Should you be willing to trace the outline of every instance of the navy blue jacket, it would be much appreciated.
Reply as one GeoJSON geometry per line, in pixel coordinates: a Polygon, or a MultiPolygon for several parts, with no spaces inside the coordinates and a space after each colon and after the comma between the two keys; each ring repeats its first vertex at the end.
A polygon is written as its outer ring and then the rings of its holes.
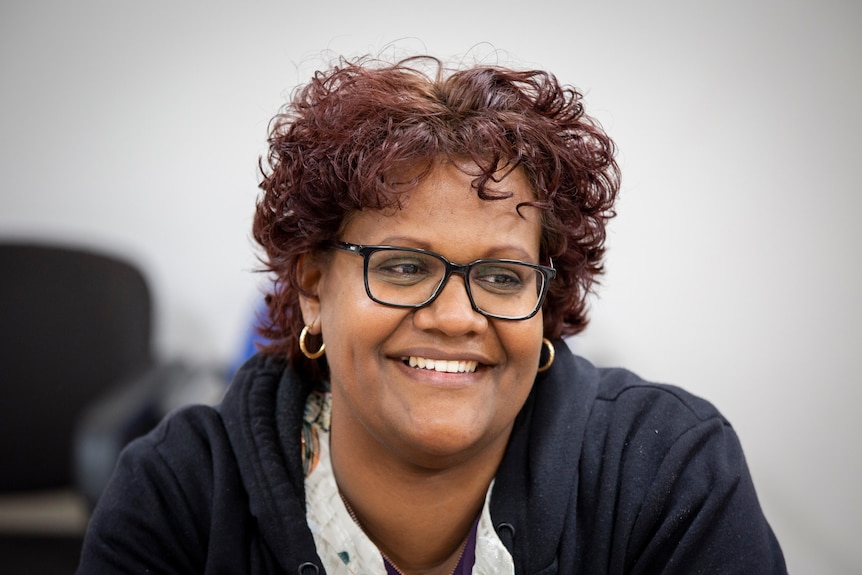
{"type": "MultiPolygon", "coordinates": [[[[490,513],[499,536],[513,556],[518,574],[784,574],[786,569],[781,550],[760,508],[737,436],[726,420],[707,402],[672,386],[647,383],[623,369],[599,369],[574,354],[561,341],[553,367],[537,377],[533,390],[516,421],[510,442],[497,474],[490,513]]],[[[255,356],[238,372],[220,407],[191,406],[169,416],[152,432],[125,449],[111,482],[100,500],[89,525],[78,573],[239,574],[324,573],[305,519],[305,498],[299,439],[305,399],[312,387],[272,357],[255,356]]]]}

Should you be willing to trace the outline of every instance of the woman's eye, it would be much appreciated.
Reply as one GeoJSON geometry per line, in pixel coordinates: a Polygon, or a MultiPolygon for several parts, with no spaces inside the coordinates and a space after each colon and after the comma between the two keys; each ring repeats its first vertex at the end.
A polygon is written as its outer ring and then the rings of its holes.
{"type": "Polygon", "coordinates": [[[503,293],[520,291],[523,285],[522,277],[514,270],[503,267],[491,267],[479,269],[472,280],[485,289],[503,293]]]}
{"type": "Polygon", "coordinates": [[[373,271],[375,279],[405,285],[416,283],[427,277],[430,273],[427,266],[415,258],[403,259],[405,258],[389,258],[389,259],[378,261],[373,267],[373,271]]]}
{"type": "Polygon", "coordinates": [[[418,265],[411,263],[401,263],[387,266],[384,269],[391,273],[399,275],[414,275],[419,273],[422,271],[418,265]]]}

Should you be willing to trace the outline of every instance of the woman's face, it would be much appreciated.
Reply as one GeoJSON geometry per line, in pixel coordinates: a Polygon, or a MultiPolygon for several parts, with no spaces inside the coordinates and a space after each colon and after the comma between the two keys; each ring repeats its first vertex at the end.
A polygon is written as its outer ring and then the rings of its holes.
{"type": "MultiPolygon", "coordinates": [[[[317,298],[303,299],[303,319],[322,334],[331,376],[333,442],[337,433],[423,466],[436,466],[443,462],[472,457],[487,449],[503,449],[516,416],[531,389],[539,362],[542,333],[542,314],[520,321],[490,319],[472,310],[462,276],[453,274],[433,304],[417,310],[387,307],[371,300],[364,289],[362,256],[335,249],[330,256],[314,264],[309,258],[302,264],[301,281],[317,298]],[[454,373],[410,366],[410,358],[467,362],[476,369],[454,373]]],[[[541,227],[539,210],[527,206],[517,213],[516,206],[535,197],[523,171],[515,170],[493,188],[513,194],[508,200],[481,200],[471,185],[472,178],[450,163],[441,163],[407,196],[402,209],[389,211],[360,211],[351,216],[340,239],[354,244],[410,247],[431,250],[458,264],[485,258],[506,258],[538,263],[541,227]]]]}

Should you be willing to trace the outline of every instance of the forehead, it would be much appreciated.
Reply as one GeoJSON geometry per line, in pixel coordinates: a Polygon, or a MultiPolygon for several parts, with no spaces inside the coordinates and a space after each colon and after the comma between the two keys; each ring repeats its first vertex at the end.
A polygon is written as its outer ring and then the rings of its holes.
{"type": "Polygon", "coordinates": [[[474,184],[478,173],[478,167],[448,162],[437,162],[419,182],[402,196],[400,208],[385,210],[364,210],[353,214],[344,227],[342,238],[357,243],[394,245],[396,241],[436,251],[461,259],[467,257],[486,257],[488,252],[508,245],[538,259],[541,219],[540,209],[523,204],[536,200],[536,196],[525,173],[520,169],[499,172],[499,180],[488,182],[487,193],[501,198],[497,199],[480,198],[474,184]]]}

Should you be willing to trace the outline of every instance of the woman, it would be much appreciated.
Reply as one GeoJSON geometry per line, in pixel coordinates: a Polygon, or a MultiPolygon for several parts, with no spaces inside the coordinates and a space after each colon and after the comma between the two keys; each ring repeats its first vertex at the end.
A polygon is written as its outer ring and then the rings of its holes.
{"type": "Polygon", "coordinates": [[[224,573],[785,573],[782,554],[758,502],[733,428],[709,404],[676,388],[648,383],[621,369],[599,369],[570,353],[562,338],[586,327],[585,299],[602,267],[605,230],[619,186],[613,143],[583,111],[580,94],[544,72],[481,67],[452,71],[433,58],[423,57],[387,64],[371,60],[345,61],[315,76],[274,120],[254,228],[267,269],[277,278],[268,297],[267,347],[243,365],[219,408],[192,407],[175,414],[125,452],[91,522],[79,572],[224,573]]]}

